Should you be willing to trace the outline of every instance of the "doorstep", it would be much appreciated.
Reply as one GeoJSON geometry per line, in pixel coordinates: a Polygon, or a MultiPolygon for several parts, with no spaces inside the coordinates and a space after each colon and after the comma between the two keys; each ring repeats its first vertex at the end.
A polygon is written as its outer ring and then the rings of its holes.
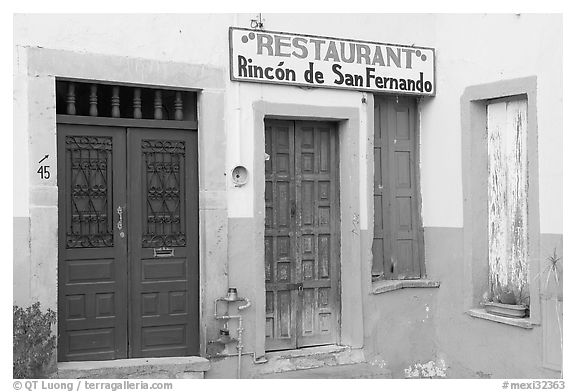
{"type": "Polygon", "coordinates": [[[189,357],[136,358],[101,361],[58,362],[57,366],[57,371],[56,378],[65,379],[181,379],[195,379],[204,378],[204,373],[210,369],[210,363],[207,359],[200,357],[193,356],[189,357]]]}
{"type": "Polygon", "coordinates": [[[389,369],[370,363],[359,363],[355,364],[328,366],[310,369],[297,370],[291,371],[267,374],[262,375],[258,378],[267,379],[388,379],[392,378],[392,374],[389,369]]]}
{"type": "Polygon", "coordinates": [[[364,353],[362,349],[354,349],[348,346],[328,345],[291,350],[270,352],[266,352],[267,363],[263,364],[257,365],[257,371],[251,376],[255,378],[270,374],[276,374],[301,370],[320,369],[318,368],[346,365],[365,363],[364,353]]]}

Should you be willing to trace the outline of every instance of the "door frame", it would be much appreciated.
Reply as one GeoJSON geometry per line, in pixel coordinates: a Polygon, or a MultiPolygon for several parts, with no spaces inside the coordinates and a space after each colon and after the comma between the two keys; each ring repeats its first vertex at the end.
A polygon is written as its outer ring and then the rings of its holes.
{"type": "MultiPolygon", "coordinates": [[[[196,312],[196,329],[197,337],[193,340],[194,346],[190,350],[202,354],[203,350],[201,305],[202,303],[200,254],[201,254],[199,193],[200,189],[198,121],[179,121],[94,117],[56,114],[56,135],[55,139],[59,139],[58,126],[62,125],[102,127],[102,130],[111,128],[122,129],[124,133],[124,140],[121,146],[124,150],[120,160],[126,167],[126,178],[119,181],[124,188],[122,192],[124,205],[128,202],[129,192],[132,187],[132,182],[128,177],[129,170],[134,164],[128,161],[129,142],[132,134],[136,131],[149,129],[160,130],[176,130],[187,131],[196,133],[193,137],[197,148],[192,154],[196,161],[194,165],[193,178],[196,182],[196,193],[190,195],[186,192],[187,202],[193,205],[196,210],[196,225],[190,235],[196,235],[196,244],[197,252],[190,256],[190,262],[196,263],[193,270],[197,276],[192,285],[196,292],[197,304],[191,304],[192,310],[196,312]]],[[[132,284],[130,261],[132,257],[130,245],[130,241],[124,240],[126,260],[122,269],[126,274],[124,305],[127,305],[126,312],[123,316],[126,320],[126,332],[124,338],[125,348],[114,347],[116,353],[124,353],[127,359],[132,358],[132,349],[129,343],[130,337],[134,335],[129,315],[133,314],[133,304],[130,300],[132,284]]],[[[65,242],[61,240],[62,231],[65,226],[65,214],[58,213],[58,224],[57,233],[58,245],[57,266],[59,266],[65,250],[65,242]]],[[[56,296],[57,322],[58,337],[61,331],[60,317],[61,295],[61,289],[59,284],[56,296]]],[[[56,164],[57,178],[65,179],[65,165],[56,164]]],[[[58,185],[56,206],[59,206],[61,198],[65,197],[64,189],[58,185]]],[[[113,230],[115,242],[120,239],[117,230],[113,230]]],[[[57,151],[59,157],[64,152],[58,147],[57,151]]],[[[59,267],[57,281],[60,282],[61,272],[59,267]]],[[[117,178],[113,180],[116,187],[119,182],[117,178]]],[[[187,188],[193,187],[193,183],[187,184],[187,188]]],[[[124,217],[128,222],[129,214],[124,217]]],[[[59,353],[57,358],[61,358],[59,353]]]]}
{"type": "MultiPolygon", "coordinates": [[[[290,198],[289,204],[295,206],[295,212],[290,215],[290,231],[296,235],[293,249],[296,269],[291,276],[301,276],[301,282],[279,283],[275,285],[288,286],[300,285],[302,289],[320,288],[314,280],[307,282],[302,279],[302,254],[301,245],[296,234],[302,235],[302,215],[297,213],[303,208],[302,199],[302,179],[303,175],[301,163],[297,161],[302,146],[298,144],[299,140],[297,136],[301,131],[303,126],[318,123],[330,126],[331,135],[329,140],[330,164],[335,160],[334,166],[335,172],[331,176],[330,195],[337,195],[331,204],[330,221],[336,223],[330,226],[330,236],[332,244],[329,253],[331,262],[329,266],[331,287],[335,290],[334,298],[330,298],[334,305],[332,309],[335,314],[335,321],[334,342],[324,343],[309,343],[311,338],[302,335],[302,319],[303,307],[297,305],[302,304],[304,299],[300,291],[291,288],[291,318],[296,323],[292,330],[293,336],[289,339],[294,347],[289,349],[296,349],[334,344],[340,344],[341,340],[341,273],[341,257],[340,194],[340,182],[339,127],[338,122],[333,121],[301,119],[294,118],[290,119],[279,119],[265,117],[265,125],[272,127],[286,123],[289,131],[289,154],[292,158],[289,170],[292,181],[289,192],[290,198]]],[[[275,351],[284,350],[281,346],[271,342],[270,346],[266,347],[266,351],[275,351]]],[[[278,322],[276,317],[274,323],[278,322]]],[[[275,308],[277,303],[275,299],[275,308]]]]}
{"type": "MultiPolygon", "coordinates": [[[[337,126],[339,150],[340,220],[340,344],[355,348],[362,348],[364,340],[363,313],[363,281],[369,272],[365,267],[368,263],[368,254],[361,249],[369,245],[366,235],[361,235],[364,230],[368,230],[367,218],[369,209],[368,184],[360,179],[361,167],[359,151],[368,151],[361,145],[366,143],[366,126],[362,127],[360,119],[366,115],[360,112],[361,106],[344,106],[315,106],[296,104],[283,104],[263,101],[253,103],[254,151],[254,173],[255,239],[254,247],[258,260],[261,278],[255,284],[259,294],[255,299],[255,351],[257,356],[265,355],[265,325],[264,246],[265,204],[264,200],[265,182],[265,167],[262,155],[265,150],[264,133],[264,120],[286,120],[335,122],[337,126]],[[341,181],[345,178],[352,178],[352,181],[341,181]],[[354,235],[341,235],[350,231],[354,235]]],[[[369,94],[367,106],[368,112],[373,99],[369,94]]]]}
{"type": "Polygon", "coordinates": [[[17,188],[22,193],[23,203],[27,208],[23,213],[28,223],[22,231],[26,244],[24,257],[15,261],[20,273],[14,280],[20,288],[14,292],[19,302],[38,301],[46,308],[56,309],[58,301],[57,289],[58,249],[58,218],[56,124],[58,120],[55,106],[56,80],[70,80],[122,84],[141,87],[177,89],[197,92],[196,99],[194,128],[198,129],[199,204],[200,268],[200,319],[203,326],[200,330],[200,355],[206,355],[207,330],[218,328],[218,323],[213,318],[210,298],[225,291],[228,285],[226,281],[210,279],[209,290],[204,289],[209,277],[220,271],[220,267],[206,262],[209,256],[225,260],[229,245],[206,233],[214,227],[222,227],[225,234],[228,228],[228,220],[226,216],[227,200],[225,192],[220,192],[226,185],[226,178],[220,174],[226,171],[226,160],[213,160],[213,152],[222,150],[226,143],[226,124],[221,109],[225,104],[227,78],[220,68],[199,64],[96,53],[89,53],[58,49],[16,46],[16,56],[27,61],[20,61],[14,71],[18,89],[15,93],[19,115],[14,117],[14,129],[25,148],[21,173],[25,179],[17,188]],[[38,160],[48,154],[49,158],[43,163],[50,165],[51,175],[50,179],[41,179],[32,168],[37,168],[38,160]]]}

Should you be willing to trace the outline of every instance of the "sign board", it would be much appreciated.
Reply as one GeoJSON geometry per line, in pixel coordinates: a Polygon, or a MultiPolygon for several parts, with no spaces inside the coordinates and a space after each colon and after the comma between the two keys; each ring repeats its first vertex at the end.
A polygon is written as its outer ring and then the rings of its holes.
{"type": "Polygon", "coordinates": [[[435,78],[435,50],[431,48],[361,41],[317,36],[237,28],[231,27],[229,31],[230,53],[230,80],[251,82],[329,88],[426,96],[434,96],[436,91],[435,78]]]}

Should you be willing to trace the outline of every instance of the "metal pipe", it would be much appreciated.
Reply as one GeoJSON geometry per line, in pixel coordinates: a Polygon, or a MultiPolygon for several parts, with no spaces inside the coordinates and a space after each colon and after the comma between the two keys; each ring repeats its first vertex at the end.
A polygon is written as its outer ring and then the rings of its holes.
{"type": "Polygon", "coordinates": [[[247,298],[240,298],[246,302],[246,304],[244,305],[240,305],[238,308],[238,310],[243,310],[251,306],[251,303],[249,299],[247,298]]]}
{"type": "Polygon", "coordinates": [[[241,377],[241,372],[242,352],[243,347],[242,342],[242,334],[243,332],[242,319],[240,316],[238,323],[238,340],[237,347],[238,355],[237,374],[237,378],[240,379],[241,377]]]}
{"type": "MultiPolygon", "coordinates": [[[[243,317],[239,316],[238,321],[238,340],[237,347],[238,355],[238,359],[237,378],[240,379],[241,377],[241,367],[242,357],[243,341],[242,336],[243,338],[243,323],[242,318],[243,317]]],[[[238,311],[243,310],[251,306],[250,302],[246,297],[242,299],[247,302],[245,305],[241,305],[238,307],[238,311]]]]}
{"type": "MultiPolygon", "coordinates": [[[[234,319],[238,319],[238,326],[237,331],[238,335],[237,342],[237,354],[238,358],[237,371],[237,378],[240,379],[241,377],[241,364],[242,360],[243,338],[243,322],[241,314],[235,315],[218,315],[217,303],[220,301],[231,302],[225,298],[219,298],[215,300],[214,307],[214,317],[217,319],[227,320],[234,319]]],[[[239,301],[243,301],[247,304],[238,306],[238,311],[245,310],[251,306],[251,302],[246,298],[239,298],[233,302],[239,301]]],[[[254,352],[254,362],[257,363],[254,352]]]]}

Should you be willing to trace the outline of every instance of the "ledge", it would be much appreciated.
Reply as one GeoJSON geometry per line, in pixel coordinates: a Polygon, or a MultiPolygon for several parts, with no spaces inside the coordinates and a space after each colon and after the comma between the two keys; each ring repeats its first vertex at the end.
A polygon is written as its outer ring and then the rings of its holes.
{"type": "Polygon", "coordinates": [[[210,361],[205,358],[194,356],[188,357],[137,358],[95,361],[59,362],[57,365],[57,378],[73,379],[88,378],[103,379],[110,379],[141,378],[149,376],[154,376],[151,378],[202,378],[204,373],[210,369],[210,361]]]}
{"type": "Polygon", "coordinates": [[[533,329],[536,324],[529,318],[512,318],[495,315],[491,314],[480,308],[470,309],[466,313],[472,317],[500,323],[526,329],[533,329]]]}
{"type": "Polygon", "coordinates": [[[372,294],[379,294],[397,290],[405,288],[440,288],[440,282],[426,279],[414,279],[412,280],[384,280],[376,281],[372,282],[372,294]]]}

